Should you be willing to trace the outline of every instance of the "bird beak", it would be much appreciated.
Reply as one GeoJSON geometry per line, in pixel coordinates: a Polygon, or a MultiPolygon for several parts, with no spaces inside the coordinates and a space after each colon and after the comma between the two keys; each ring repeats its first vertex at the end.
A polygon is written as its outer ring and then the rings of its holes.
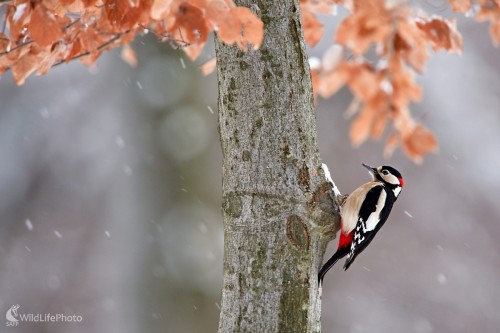
{"type": "Polygon", "coordinates": [[[362,163],[363,166],[367,169],[368,169],[371,174],[374,175],[376,174],[376,168],[374,168],[366,164],[362,163]]]}

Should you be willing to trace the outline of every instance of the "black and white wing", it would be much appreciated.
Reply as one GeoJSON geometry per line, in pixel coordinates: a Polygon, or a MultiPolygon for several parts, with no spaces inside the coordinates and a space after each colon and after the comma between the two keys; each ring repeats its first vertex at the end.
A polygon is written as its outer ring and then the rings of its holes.
{"type": "Polygon", "coordinates": [[[370,243],[373,239],[375,235],[385,222],[392,208],[394,201],[390,195],[388,197],[386,190],[382,184],[373,187],[368,191],[359,211],[359,217],[355,228],[350,250],[344,266],[344,270],[347,270],[358,254],[362,252],[370,243]]]}

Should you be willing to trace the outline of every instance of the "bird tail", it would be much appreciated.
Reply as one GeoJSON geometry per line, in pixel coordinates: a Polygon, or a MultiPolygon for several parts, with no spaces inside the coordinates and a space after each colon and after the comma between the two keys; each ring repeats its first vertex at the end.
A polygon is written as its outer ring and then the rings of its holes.
{"type": "Polygon", "coordinates": [[[322,284],[323,279],[326,273],[334,266],[337,261],[349,253],[349,247],[345,246],[347,247],[344,247],[338,248],[334,255],[324,264],[320,271],[318,275],[318,284],[322,284]]]}

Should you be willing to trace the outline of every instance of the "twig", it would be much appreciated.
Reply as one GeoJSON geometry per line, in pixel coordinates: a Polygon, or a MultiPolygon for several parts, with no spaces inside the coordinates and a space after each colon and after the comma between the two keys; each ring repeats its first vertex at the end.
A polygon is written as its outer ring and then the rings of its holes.
{"type": "Polygon", "coordinates": [[[29,40],[16,46],[7,51],[1,52],[0,51],[0,56],[6,55],[20,48],[30,44],[34,42],[33,40],[29,40]]]}
{"type": "MultiPolygon", "coordinates": [[[[95,51],[89,51],[79,54],[75,56],[71,59],[69,60],[74,60],[87,56],[91,55],[93,52],[102,50],[103,49],[112,44],[120,38],[125,35],[132,31],[131,29],[127,30],[127,31],[120,33],[117,34],[109,40],[98,47],[97,47],[95,51]]],[[[54,67],[66,62],[66,60],[62,60],[58,62],[53,64],[52,67],[54,67]]]]}

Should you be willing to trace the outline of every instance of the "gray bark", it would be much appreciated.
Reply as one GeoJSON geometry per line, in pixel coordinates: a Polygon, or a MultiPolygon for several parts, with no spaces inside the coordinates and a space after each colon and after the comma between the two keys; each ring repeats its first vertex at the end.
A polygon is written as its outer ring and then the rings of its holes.
{"type": "Polygon", "coordinates": [[[331,196],[331,185],[325,180],[318,152],[315,114],[310,73],[302,31],[298,0],[242,0],[235,3],[254,9],[265,25],[265,38],[260,49],[244,53],[235,46],[228,46],[216,40],[217,66],[219,93],[219,126],[223,155],[223,214],[225,239],[224,274],[219,332],[320,332],[320,296],[317,283],[317,275],[325,248],[338,226],[338,204],[331,196]]]}

